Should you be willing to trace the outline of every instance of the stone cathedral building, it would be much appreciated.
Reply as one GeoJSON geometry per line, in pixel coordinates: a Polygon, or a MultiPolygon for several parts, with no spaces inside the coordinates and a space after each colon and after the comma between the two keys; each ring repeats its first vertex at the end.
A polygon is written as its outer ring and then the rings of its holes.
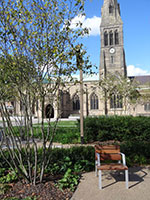
{"type": "MultiPolygon", "coordinates": [[[[127,69],[125,60],[125,56],[123,36],[123,23],[121,17],[120,11],[120,7],[117,0],[104,0],[103,6],[101,9],[101,18],[100,33],[101,39],[100,56],[99,79],[105,77],[108,73],[115,74],[119,73],[126,77],[127,75],[127,69]]],[[[79,116],[80,112],[80,85],[76,83],[76,85],[69,83],[65,91],[61,89],[60,93],[61,99],[60,97],[59,109],[57,105],[52,105],[47,101],[45,105],[45,117],[48,117],[49,109],[52,108],[52,112],[51,117],[56,118],[59,113],[62,118],[71,118],[79,116]]],[[[97,86],[99,81],[95,80],[96,81],[84,81],[83,84],[84,93],[83,98],[84,104],[83,106],[84,116],[97,116],[105,114],[105,104],[100,90],[97,86]]],[[[146,102],[143,104],[137,104],[135,108],[130,107],[130,108],[126,113],[122,104],[115,102],[112,104],[108,100],[107,104],[108,110],[108,115],[119,114],[125,114],[137,116],[141,115],[150,116],[150,101],[146,102]]],[[[150,84],[150,76],[138,76],[136,77],[129,77],[129,78],[136,79],[139,83],[142,92],[147,88],[146,84],[148,81],[150,84]]],[[[15,112],[19,114],[21,109],[20,105],[16,105],[15,112]]],[[[40,115],[39,110],[35,110],[34,116],[40,115]]],[[[117,97],[114,96],[114,101],[117,101],[117,97]]]]}

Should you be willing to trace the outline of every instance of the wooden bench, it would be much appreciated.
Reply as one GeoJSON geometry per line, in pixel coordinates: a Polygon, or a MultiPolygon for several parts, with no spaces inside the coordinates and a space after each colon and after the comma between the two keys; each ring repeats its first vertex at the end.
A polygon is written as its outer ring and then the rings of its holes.
{"type": "Polygon", "coordinates": [[[102,180],[101,175],[103,170],[118,170],[125,171],[125,175],[126,187],[128,190],[128,167],[126,165],[126,161],[125,156],[124,154],[120,152],[120,146],[118,145],[95,145],[95,165],[96,175],[100,174],[99,175],[99,188],[102,189],[102,180]],[[118,161],[118,163],[102,163],[102,161],[106,161],[104,160],[118,161]]]}

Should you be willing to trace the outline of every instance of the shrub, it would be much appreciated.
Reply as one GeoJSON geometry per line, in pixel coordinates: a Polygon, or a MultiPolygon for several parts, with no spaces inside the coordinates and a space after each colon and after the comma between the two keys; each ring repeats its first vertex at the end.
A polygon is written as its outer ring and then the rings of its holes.
{"type": "MultiPolygon", "coordinates": [[[[16,173],[17,172],[12,171],[12,169],[9,169],[7,172],[6,170],[4,174],[4,170],[3,173],[0,177],[0,183],[10,183],[15,181],[18,180],[16,173]]],[[[1,168],[4,169],[6,168],[1,168]]]]}
{"type": "MultiPolygon", "coordinates": [[[[55,136],[53,141],[56,142],[58,142],[64,144],[75,143],[79,143],[80,141],[80,132],[78,127],[57,127],[55,136]]],[[[40,139],[42,139],[42,135],[41,131],[39,127],[34,127],[34,137],[40,139]]],[[[46,126],[45,128],[44,126],[44,132],[46,133],[48,131],[46,126]]],[[[50,134],[49,139],[51,135],[52,134],[50,134]]]]}
{"type": "Polygon", "coordinates": [[[125,153],[127,161],[128,166],[138,165],[149,164],[150,164],[150,142],[144,141],[143,142],[139,141],[127,141],[125,142],[124,142],[120,144],[121,148],[121,152],[125,153]]]}
{"type": "Polygon", "coordinates": [[[64,174],[68,168],[72,169],[72,170],[77,172],[89,171],[94,170],[94,161],[95,157],[94,148],[89,146],[90,147],[84,147],[80,146],[82,147],[74,147],[67,149],[60,149],[56,148],[51,151],[50,154],[50,165],[49,165],[47,170],[49,173],[56,174],[64,174]]]}
{"type": "Polygon", "coordinates": [[[54,138],[54,142],[59,142],[63,144],[75,143],[79,143],[80,141],[80,132],[78,128],[76,127],[72,128],[68,127],[58,127],[56,133],[56,134],[54,138]]]}
{"type": "MultiPolygon", "coordinates": [[[[95,167],[95,154],[94,147],[89,146],[87,147],[82,146],[78,147],[74,147],[66,149],[59,148],[51,149],[49,152],[50,163],[46,169],[46,174],[53,175],[61,175],[62,177],[58,183],[59,187],[61,188],[70,187],[71,190],[74,190],[79,179],[79,177],[82,172],[86,172],[93,171],[95,167]]],[[[121,151],[121,152],[125,153],[126,157],[127,164],[128,166],[146,164],[150,164],[150,142],[132,141],[128,141],[120,143],[121,151]]],[[[0,169],[0,174],[1,182],[9,182],[16,180],[15,173],[12,180],[11,174],[8,166],[4,159],[0,153],[0,159],[3,164],[3,166],[1,165],[0,169]]],[[[39,153],[39,156],[38,158],[40,161],[41,157],[41,149],[38,149],[39,153]]],[[[7,151],[4,151],[5,155],[8,156],[7,151]]],[[[39,163],[37,167],[40,167],[39,163]]],[[[25,152],[22,149],[23,153],[25,152]]]]}
{"type": "Polygon", "coordinates": [[[98,117],[87,117],[84,121],[84,126],[85,142],[102,141],[112,140],[119,141],[150,141],[150,117],[142,117],[122,116],[102,116],[98,117]]]}
{"type": "Polygon", "coordinates": [[[74,191],[76,186],[78,185],[79,180],[80,176],[76,174],[74,174],[70,168],[68,168],[63,177],[63,178],[58,181],[58,185],[60,189],[69,188],[70,188],[71,191],[74,191]]]}

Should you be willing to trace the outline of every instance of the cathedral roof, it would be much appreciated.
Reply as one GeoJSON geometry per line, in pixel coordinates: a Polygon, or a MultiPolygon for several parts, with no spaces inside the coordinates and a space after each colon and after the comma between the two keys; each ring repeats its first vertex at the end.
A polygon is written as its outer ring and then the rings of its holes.
{"type": "Polygon", "coordinates": [[[128,78],[133,79],[134,79],[141,84],[143,84],[150,83],[150,75],[144,75],[142,76],[133,76],[128,78]]]}

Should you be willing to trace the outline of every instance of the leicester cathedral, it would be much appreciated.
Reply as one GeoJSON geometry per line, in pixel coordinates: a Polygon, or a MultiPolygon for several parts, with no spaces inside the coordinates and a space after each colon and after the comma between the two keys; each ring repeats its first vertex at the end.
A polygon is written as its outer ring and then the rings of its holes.
{"type": "MultiPolygon", "coordinates": [[[[125,56],[123,36],[123,22],[121,18],[120,10],[120,6],[117,0],[105,0],[101,9],[101,16],[100,35],[101,39],[100,56],[99,76],[99,80],[104,77],[109,73],[114,74],[118,73],[125,77],[127,77],[127,69],[126,65],[125,56]]],[[[80,84],[76,84],[76,85],[69,83],[67,91],[61,91],[60,105],[59,108],[55,105],[56,104],[52,105],[48,102],[46,102],[45,107],[45,118],[48,117],[49,109],[52,109],[51,118],[56,118],[60,114],[61,118],[69,118],[71,119],[80,115],[80,84]]],[[[83,88],[84,92],[83,97],[83,110],[84,116],[97,116],[105,114],[105,103],[102,97],[101,91],[97,85],[100,82],[97,80],[93,81],[83,81],[83,88]]],[[[125,113],[125,109],[123,103],[117,103],[117,98],[114,94],[113,103],[107,100],[108,115],[112,115],[114,114],[118,115],[122,115],[145,116],[150,116],[150,98],[147,102],[139,103],[135,106],[131,107],[125,113]]],[[[138,81],[140,91],[138,92],[142,93],[149,90],[150,92],[150,76],[136,76],[134,77],[128,77],[130,79],[138,81]]],[[[16,105],[15,113],[19,114],[21,109],[21,105],[16,105]]],[[[34,116],[40,115],[39,111],[35,109],[34,116]]]]}

